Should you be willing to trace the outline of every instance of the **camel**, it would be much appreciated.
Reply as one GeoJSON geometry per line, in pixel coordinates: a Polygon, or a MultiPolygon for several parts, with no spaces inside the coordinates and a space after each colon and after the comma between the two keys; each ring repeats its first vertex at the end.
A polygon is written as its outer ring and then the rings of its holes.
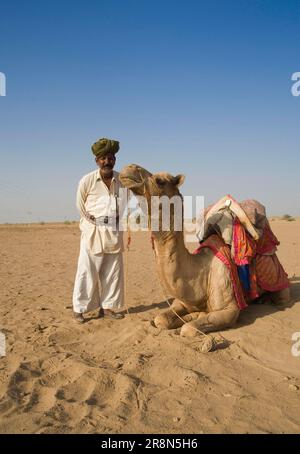
{"type": "MultiPolygon", "coordinates": [[[[198,255],[191,254],[185,246],[183,227],[180,232],[174,230],[174,212],[170,209],[170,229],[164,232],[161,227],[156,231],[152,231],[159,279],[165,291],[174,298],[171,307],[155,317],[154,323],[157,328],[166,329],[180,328],[180,335],[186,337],[194,337],[198,330],[205,333],[222,330],[231,327],[237,321],[240,311],[235,296],[229,270],[223,262],[217,258],[209,248],[203,248],[198,255]],[[181,317],[177,317],[173,310],[181,317]]],[[[135,195],[146,196],[147,202],[149,219],[151,215],[151,197],[164,195],[170,198],[176,195],[180,196],[179,187],[184,183],[184,175],[173,176],[167,173],[159,173],[153,174],[138,165],[132,164],[123,168],[120,173],[120,180],[123,185],[131,190],[135,195]]],[[[289,288],[272,293],[272,302],[284,304],[289,301],[289,288]]],[[[265,293],[260,288],[260,294],[265,293]]]]}

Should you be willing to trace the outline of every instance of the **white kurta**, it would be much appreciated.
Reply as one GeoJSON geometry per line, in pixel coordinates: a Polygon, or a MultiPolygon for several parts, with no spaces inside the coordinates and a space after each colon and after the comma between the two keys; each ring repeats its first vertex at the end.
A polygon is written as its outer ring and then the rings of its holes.
{"type": "Polygon", "coordinates": [[[117,210],[117,202],[120,207],[123,201],[116,199],[120,194],[124,196],[128,193],[122,186],[119,180],[117,172],[113,172],[113,179],[109,190],[101,178],[100,169],[86,175],[80,180],[77,192],[77,197],[76,201],[77,207],[81,215],[80,228],[84,234],[90,251],[95,254],[104,253],[117,253],[123,250],[123,233],[104,226],[98,226],[90,222],[87,218],[87,213],[94,216],[96,218],[104,216],[115,217],[117,210]],[[124,192],[122,194],[121,188],[124,192]]]}
{"type": "Polygon", "coordinates": [[[114,309],[119,308],[123,305],[124,291],[123,262],[122,258],[123,244],[123,233],[113,227],[102,225],[96,225],[88,221],[87,214],[97,217],[107,216],[112,219],[117,213],[117,198],[121,185],[116,171],[109,190],[101,178],[100,169],[85,176],[80,181],[77,193],[77,206],[81,214],[80,227],[82,232],[80,250],[73,294],[73,312],[82,313],[101,307],[105,309],[114,309]]]}

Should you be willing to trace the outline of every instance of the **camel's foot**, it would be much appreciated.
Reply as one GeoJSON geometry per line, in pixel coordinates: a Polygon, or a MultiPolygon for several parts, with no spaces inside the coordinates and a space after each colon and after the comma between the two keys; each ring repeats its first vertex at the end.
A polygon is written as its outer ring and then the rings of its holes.
{"type": "Polygon", "coordinates": [[[196,314],[197,318],[192,320],[193,321],[185,320],[186,322],[182,327],[180,331],[180,335],[184,337],[194,337],[198,335],[200,331],[204,333],[208,332],[208,330],[211,325],[208,321],[208,315],[210,314],[203,312],[200,312],[191,314],[188,315],[192,315],[196,314]]]}
{"type": "Polygon", "coordinates": [[[275,292],[273,292],[269,294],[270,297],[272,302],[276,305],[283,306],[289,303],[290,301],[291,296],[290,293],[290,288],[288,288],[275,292]]]}
{"type": "Polygon", "coordinates": [[[184,337],[195,337],[199,332],[206,333],[219,330],[225,329],[233,325],[236,321],[238,317],[239,313],[239,309],[235,303],[231,303],[226,309],[208,313],[202,312],[198,313],[197,319],[183,325],[179,334],[184,337]]]}
{"type": "Polygon", "coordinates": [[[184,317],[187,313],[186,308],[182,305],[180,301],[175,299],[172,304],[170,309],[168,309],[162,313],[156,316],[154,320],[154,323],[157,328],[164,329],[175,329],[180,327],[185,323],[172,311],[174,310],[180,317],[184,317]]]}

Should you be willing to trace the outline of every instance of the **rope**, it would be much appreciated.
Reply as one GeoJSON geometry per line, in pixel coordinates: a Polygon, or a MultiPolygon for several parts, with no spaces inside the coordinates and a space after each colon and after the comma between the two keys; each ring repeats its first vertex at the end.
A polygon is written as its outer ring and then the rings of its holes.
{"type": "Polygon", "coordinates": [[[125,272],[124,293],[124,298],[125,306],[128,316],[129,314],[129,309],[127,305],[127,298],[128,278],[128,262],[129,264],[128,257],[131,240],[131,234],[129,222],[129,204],[130,196],[128,188],[127,190],[127,221],[126,219],[127,225],[127,243],[125,251],[125,272]]]}
{"type": "MultiPolygon", "coordinates": [[[[163,296],[168,305],[171,310],[183,323],[183,324],[187,324],[189,322],[187,322],[173,309],[171,305],[170,300],[167,296],[165,289],[158,276],[158,279],[163,296]]],[[[208,348],[211,343],[211,345],[208,351],[209,351],[213,348],[214,344],[214,340],[212,336],[206,334],[197,328],[191,325],[190,325],[194,330],[198,332],[203,336],[204,336],[209,344],[208,348]]],[[[155,250],[154,245],[153,243],[153,247],[155,258],[156,254],[155,250]]],[[[153,238],[151,236],[151,238],[153,242],[153,238]]]]}

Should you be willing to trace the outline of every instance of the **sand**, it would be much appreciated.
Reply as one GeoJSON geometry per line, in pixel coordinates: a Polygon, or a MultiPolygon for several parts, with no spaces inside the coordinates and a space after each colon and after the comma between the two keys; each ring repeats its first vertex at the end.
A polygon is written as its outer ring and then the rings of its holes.
{"type": "Polygon", "coordinates": [[[280,240],[279,256],[292,281],[292,301],[287,308],[279,308],[268,304],[251,306],[241,314],[238,323],[231,329],[215,334],[217,350],[205,354],[200,352],[201,340],[180,338],[177,331],[159,331],[151,323],[155,315],[166,306],[158,282],[148,233],[135,233],[128,257],[127,302],[130,312],[123,320],[96,319],[93,312],[85,325],[77,325],[72,319],[71,296],[79,249],[79,231],[77,225],[54,224],[19,226],[0,226],[1,261],[0,266],[1,285],[0,292],[0,330],[6,335],[7,347],[6,356],[0,358],[0,433],[300,433],[300,358],[292,355],[292,334],[300,330],[300,219],[292,222],[276,220],[270,224],[280,240]]]}

